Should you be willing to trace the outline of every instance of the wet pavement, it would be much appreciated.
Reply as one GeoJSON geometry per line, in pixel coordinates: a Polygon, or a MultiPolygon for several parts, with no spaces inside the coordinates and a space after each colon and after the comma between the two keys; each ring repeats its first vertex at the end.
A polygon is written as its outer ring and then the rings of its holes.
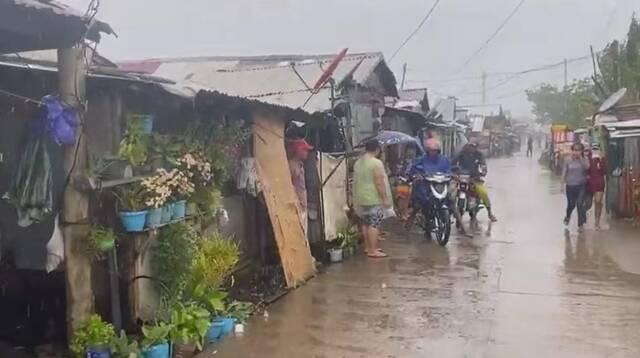
{"type": "Polygon", "coordinates": [[[480,216],[480,229],[473,240],[454,236],[447,248],[425,242],[418,233],[409,235],[397,225],[390,226],[387,241],[382,244],[391,258],[371,261],[363,256],[330,266],[324,273],[268,308],[268,317],[256,317],[248,323],[243,335],[230,338],[210,349],[204,357],[388,357],[640,357],[640,231],[623,222],[612,224],[611,229],[597,232],[590,225],[584,234],[578,235],[574,226],[568,234],[562,224],[564,201],[557,178],[539,167],[535,160],[517,157],[490,161],[489,187],[500,222],[489,226],[484,212],[480,216]]]}

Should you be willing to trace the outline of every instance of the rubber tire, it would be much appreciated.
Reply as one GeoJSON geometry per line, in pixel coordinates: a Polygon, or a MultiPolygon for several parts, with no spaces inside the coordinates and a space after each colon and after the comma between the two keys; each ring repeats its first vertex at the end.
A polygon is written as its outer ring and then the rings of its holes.
{"type": "Polygon", "coordinates": [[[439,220],[442,221],[443,228],[442,231],[443,231],[440,235],[436,234],[436,240],[440,246],[446,246],[449,240],[451,232],[451,225],[450,214],[448,209],[443,209],[438,211],[439,220]]]}

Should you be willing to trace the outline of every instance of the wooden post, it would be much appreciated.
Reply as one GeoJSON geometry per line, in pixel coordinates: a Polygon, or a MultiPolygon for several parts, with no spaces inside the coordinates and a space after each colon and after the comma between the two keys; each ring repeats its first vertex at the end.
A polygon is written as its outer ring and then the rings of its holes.
{"type": "MultiPolygon", "coordinates": [[[[87,195],[77,190],[74,186],[74,175],[85,171],[87,164],[86,142],[82,133],[84,129],[82,124],[77,128],[76,137],[76,144],[65,146],[64,161],[65,176],[69,178],[64,194],[62,213],[63,230],[65,246],[65,265],[67,296],[67,317],[68,333],[70,338],[75,329],[87,320],[93,309],[93,297],[91,281],[91,265],[90,258],[81,251],[78,244],[87,237],[89,229],[88,222],[88,208],[89,200],[87,195]]],[[[76,109],[81,121],[85,111],[84,106],[86,85],[85,84],[85,74],[84,49],[80,47],[58,49],[59,88],[60,96],[65,104],[76,109]]]]}

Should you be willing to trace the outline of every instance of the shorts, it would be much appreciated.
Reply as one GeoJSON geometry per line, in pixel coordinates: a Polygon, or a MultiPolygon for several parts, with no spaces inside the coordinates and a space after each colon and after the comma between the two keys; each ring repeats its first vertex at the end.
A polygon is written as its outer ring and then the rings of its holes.
{"type": "Polygon", "coordinates": [[[358,215],[362,221],[363,224],[377,229],[381,228],[384,217],[384,206],[365,206],[358,208],[358,215]]]}

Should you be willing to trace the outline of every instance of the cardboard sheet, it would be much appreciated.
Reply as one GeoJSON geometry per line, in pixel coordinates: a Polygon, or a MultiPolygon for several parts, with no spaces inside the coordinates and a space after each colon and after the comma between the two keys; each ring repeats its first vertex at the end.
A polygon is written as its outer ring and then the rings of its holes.
{"type": "Polygon", "coordinates": [[[303,228],[285,150],[284,143],[284,123],[278,119],[263,117],[256,117],[253,129],[254,137],[254,149],[257,173],[263,188],[263,192],[271,221],[287,283],[290,288],[296,287],[315,275],[315,266],[303,228]]]}

